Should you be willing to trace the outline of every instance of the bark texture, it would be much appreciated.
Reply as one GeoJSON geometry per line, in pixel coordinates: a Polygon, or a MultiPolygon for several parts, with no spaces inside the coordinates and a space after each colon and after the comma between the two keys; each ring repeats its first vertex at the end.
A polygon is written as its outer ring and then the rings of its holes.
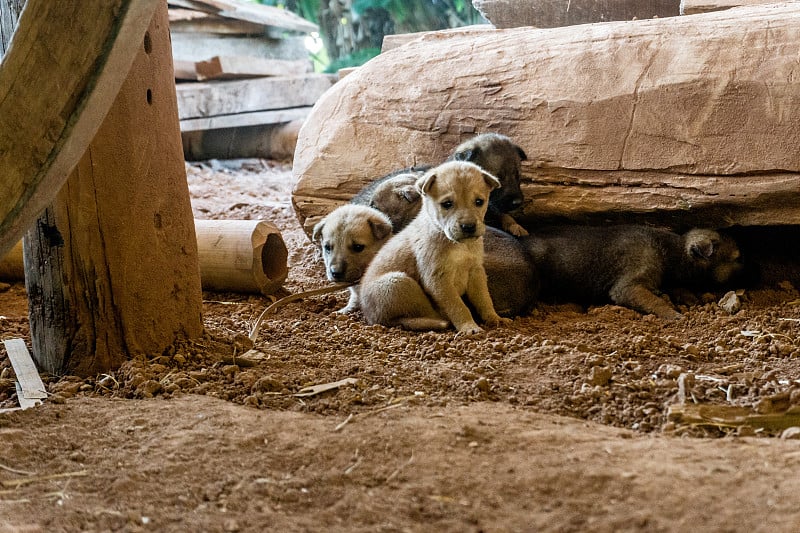
{"type": "Polygon", "coordinates": [[[196,338],[202,333],[200,280],[197,245],[182,152],[172,72],[166,2],[162,2],[142,40],[130,73],[92,143],[51,206],[24,239],[27,290],[29,295],[33,352],[39,367],[51,372],[67,372],[78,375],[94,375],[116,368],[136,355],[160,355],[170,349],[179,338],[196,338]]]}
{"type": "Polygon", "coordinates": [[[372,179],[404,166],[440,163],[457,144],[479,132],[496,131],[512,137],[527,153],[529,161],[523,163],[524,214],[517,219],[530,226],[546,219],[652,221],[675,227],[790,224],[800,223],[800,66],[800,4],[786,4],[743,8],[726,12],[632,22],[618,22],[549,29],[518,28],[439,40],[422,38],[379,56],[339,82],[321,98],[300,133],[293,167],[297,182],[292,195],[297,214],[306,229],[372,179]]]}

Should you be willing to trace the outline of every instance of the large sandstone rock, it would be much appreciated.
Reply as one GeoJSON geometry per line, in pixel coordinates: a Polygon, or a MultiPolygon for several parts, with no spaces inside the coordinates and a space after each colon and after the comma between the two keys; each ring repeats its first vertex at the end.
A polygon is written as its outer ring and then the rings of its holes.
{"type": "Polygon", "coordinates": [[[679,227],[694,226],[800,224],[800,67],[800,3],[742,8],[686,17],[595,24],[553,29],[507,29],[439,40],[423,37],[379,56],[342,80],[320,99],[300,133],[293,167],[297,181],[292,197],[299,218],[307,229],[335,206],[346,201],[369,180],[406,165],[440,162],[460,142],[478,132],[497,131],[508,135],[524,148],[531,160],[523,165],[524,223],[530,225],[546,219],[654,221],[679,227]]]}

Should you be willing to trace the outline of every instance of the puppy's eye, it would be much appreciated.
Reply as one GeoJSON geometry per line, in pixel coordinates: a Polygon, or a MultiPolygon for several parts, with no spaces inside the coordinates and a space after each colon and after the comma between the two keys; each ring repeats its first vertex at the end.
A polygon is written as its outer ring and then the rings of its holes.
{"type": "Polygon", "coordinates": [[[353,244],[352,247],[352,251],[358,253],[362,252],[365,248],[365,245],[361,244],[353,244]]]}
{"type": "Polygon", "coordinates": [[[475,201],[475,205],[479,207],[483,205],[485,201],[481,198],[477,198],[475,201]]]}
{"type": "Polygon", "coordinates": [[[454,204],[453,203],[451,200],[447,200],[440,203],[441,207],[445,210],[448,210],[452,208],[454,204]]]}
{"type": "Polygon", "coordinates": [[[327,243],[326,242],[323,246],[323,251],[327,253],[330,253],[332,249],[332,248],[331,244],[327,243]]]}

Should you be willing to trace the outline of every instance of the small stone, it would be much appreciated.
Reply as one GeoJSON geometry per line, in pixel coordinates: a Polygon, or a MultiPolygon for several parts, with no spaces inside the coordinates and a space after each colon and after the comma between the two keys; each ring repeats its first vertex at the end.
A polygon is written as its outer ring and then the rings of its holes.
{"type": "Polygon", "coordinates": [[[7,283],[3,282],[0,282],[0,292],[4,292],[10,289],[11,287],[11,285],[7,283]]]}
{"type": "Polygon", "coordinates": [[[490,389],[490,385],[488,381],[485,377],[480,377],[480,378],[476,380],[474,384],[477,389],[481,392],[488,393],[490,389]]]}
{"type": "Polygon", "coordinates": [[[734,314],[741,309],[741,303],[739,297],[735,291],[729,291],[719,300],[718,305],[724,310],[730,314],[734,314]]]}
{"type": "Polygon", "coordinates": [[[148,398],[153,396],[159,392],[162,388],[161,384],[157,381],[153,380],[147,380],[140,384],[136,389],[137,394],[143,397],[148,398]]]}
{"type": "Polygon", "coordinates": [[[606,386],[612,378],[612,370],[607,367],[596,366],[591,369],[589,377],[589,381],[592,385],[601,386],[606,386]]]}

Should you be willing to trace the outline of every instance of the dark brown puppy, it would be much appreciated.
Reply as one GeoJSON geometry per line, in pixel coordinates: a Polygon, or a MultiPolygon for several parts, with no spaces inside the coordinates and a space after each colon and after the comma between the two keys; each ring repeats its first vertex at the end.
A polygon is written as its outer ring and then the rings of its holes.
{"type": "Polygon", "coordinates": [[[527,160],[527,156],[522,148],[515,144],[507,136],[495,133],[485,133],[476,136],[464,142],[455,149],[449,159],[473,162],[500,180],[501,186],[491,193],[486,220],[488,225],[500,228],[516,236],[522,236],[527,235],[527,231],[519,225],[509,213],[523,206],[524,199],[520,186],[520,177],[521,161],[527,160]]]}
{"type": "Polygon", "coordinates": [[[707,289],[730,281],[743,269],[738,248],[732,239],[708,229],[694,229],[681,236],[667,230],[643,226],[625,225],[600,227],[564,226],[537,230],[536,234],[520,239],[536,265],[541,281],[542,300],[575,301],[583,303],[596,303],[608,300],[644,313],[652,313],[664,318],[678,318],[682,316],[668,302],[657,296],[658,290],[682,287],[707,289]]]}
{"type": "Polygon", "coordinates": [[[351,203],[371,207],[380,211],[387,215],[391,221],[394,233],[398,232],[412,220],[420,210],[421,204],[421,196],[415,185],[416,180],[432,167],[418,166],[396,171],[374,181],[363,188],[351,199],[351,203]]]}

